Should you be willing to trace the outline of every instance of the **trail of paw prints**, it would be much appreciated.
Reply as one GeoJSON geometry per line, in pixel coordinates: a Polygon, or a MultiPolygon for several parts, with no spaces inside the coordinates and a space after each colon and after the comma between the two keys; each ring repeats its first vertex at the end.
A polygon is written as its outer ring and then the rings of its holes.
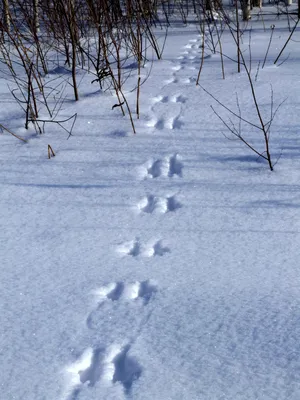
{"type": "Polygon", "coordinates": [[[181,178],[183,173],[183,164],[181,158],[178,154],[173,154],[175,155],[164,157],[166,158],[154,160],[150,160],[141,166],[139,167],[138,174],[141,179],[153,179],[161,177],[168,177],[172,178],[179,177],[181,178]]]}
{"type": "Polygon", "coordinates": [[[75,400],[79,397],[81,390],[87,390],[99,383],[106,387],[118,384],[122,386],[125,397],[130,396],[132,386],[135,381],[139,379],[142,373],[142,368],[138,361],[135,357],[130,355],[131,346],[130,342],[125,344],[115,344],[107,348],[86,348],[77,360],[66,368],[65,372],[67,383],[66,393],[63,398],[66,400],[75,400]]]}
{"type": "Polygon", "coordinates": [[[147,257],[162,256],[167,253],[171,253],[169,247],[165,246],[163,241],[161,240],[156,241],[152,241],[148,243],[142,243],[137,237],[136,239],[122,243],[118,246],[116,250],[119,255],[122,256],[140,257],[147,257]]]}
{"type": "MultiPolygon", "coordinates": [[[[182,106],[188,99],[180,93],[167,96],[159,95],[152,98],[152,106],[148,117],[146,121],[146,126],[155,130],[168,130],[181,129],[185,123],[181,119],[183,110],[182,106]]],[[[185,85],[196,82],[196,76],[186,76],[186,73],[181,74],[181,70],[186,68],[195,69],[193,64],[199,64],[199,55],[196,49],[199,47],[196,38],[196,43],[192,42],[178,58],[178,63],[171,67],[170,76],[167,80],[164,81],[165,87],[174,84],[174,87],[180,85],[185,85]]]]}
{"type": "MultiPolygon", "coordinates": [[[[200,66],[202,57],[202,35],[198,35],[197,39],[192,39],[184,46],[182,51],[178,57],[174,64],[171,68],[172,69],[172,73],[169,78],[164,81],[165,85],[177,84],[187,84],[196,82],[196,76],[185,76],[187,75],[185,70],[198,70],[200,66]]],[[[211,56],[204,54],[205,59],[211,56]]]]}
{"type": "MultiPolygon", "coordinates": [[[[180,93],[170,96],[166,96],[160,95],[153,98],[150,113],[146,121],[146,126],[153,129],[155,131],[180,129],[185,125],[182,119],[183,105],[188,99],[180,93]],[[171,102],[174,105],[170,106],[171,102]]],[[[177,63],[171,67],[170,77],[164,81],[165,86],[174,85],[177,90],[178,85],[185,85],[192,83],[196,83],[196,76],[187,76],[186,72],[181,73],[182,70],[187,69],[196,69],[196,66],[200,65],[201,55],[198,50],[199,46],[197,38],[195,43],[193,39],[189,44],[185,46],[184,52],[177,58],[177,63]]]]}
{"type": "MultiPolygon", "coordinates": [[[[177,63],[173,67],[173,71],[175,71],[174,77],[172,80],[172,82],[181,84],[180,83],[184,84],[196,82],[196,76],[187,77],[183,75],[187,74],[185,71],[182,75],[181,72],[183,70],[198,70],[201,63],[202,55],[202,38],[200,34],[197,39],[192,39],[183,47],[183,51],[181,53],[177,58],[177,63]]],[[[209,55],[204,55],[204,59],[210,57],[209,55]]]]}

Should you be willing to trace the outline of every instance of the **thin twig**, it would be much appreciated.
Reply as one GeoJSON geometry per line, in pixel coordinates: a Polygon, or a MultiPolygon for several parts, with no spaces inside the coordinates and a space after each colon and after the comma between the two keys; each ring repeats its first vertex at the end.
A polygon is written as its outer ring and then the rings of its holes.
{"type": "Polygon", "coordinates": [[[260,126],[253,123],[241,117],[229,108],[222,103],[215,97],[209,92],[201,85],[200,86],[204,91],[206,93],[211,97],[221,106],[229,112],[236,117],[241,119],[244,122],[256,128],[257,129],[262,130],[262,128],[260,126]]]}
{"type": "Polygon", "coordinates": [[[1,124],[0,125],[0,129],[1,129],[8,132],[10,134],[20,140],[24,142],[25,143],[27,143],[27,140],[17,135],[1,124]]]}

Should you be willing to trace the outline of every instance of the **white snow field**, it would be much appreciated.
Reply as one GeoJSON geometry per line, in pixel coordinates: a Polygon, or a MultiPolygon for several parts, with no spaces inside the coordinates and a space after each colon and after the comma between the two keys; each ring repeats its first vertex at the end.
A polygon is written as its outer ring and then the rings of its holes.
{"type": "MultiPolygon", "coordinates": [[[[137,134],[132,133],[128,113],[124,118],[118,108],[111,109],[117,98],[91,84],[92,77],[83,72],[79,88],[80,101],[74,102],[71,89],[59,116],[66,118],[77,111],[78,117],[71,137],[59,127],[49,124],[41,135],[25,130],[23,114],[11,95],[2,66],[0,84],[0,123],[29,141],[25,144],[3,130],[0,136],[0,243],[1,247],[0,378],[0,399],[6,400],[300,400],[300,124],[299,27],[294,34],[277,65],[272,64],[289,35],[286,15],[276,16],[275,8],[265,5],[263,18],[254,13],[243,34],[244,55],[249,63],[249,31],[251,35],[251,70],[259,104],[266,121],[270,114],[272,86],[274,109],[285,99],[274,119],[270,139],[274,170],[240,141],[236,140],[214,113],[211,104],[224,120],[232,117],[196,83],[201,56],[201,35],[196,22],[172,25],[169,29],[162,60],[149,61],[141,72],[147,79],[141,88],[141,115],[139,121],[133,113],[137,134]],[[268,45],[272,24],[276,24],[265,67],[261,68],[268,45]],[[57,156],[47,159],[47,144],[49,143],[57,156]]],[[[222,78],[220,56],[206,51],[200,84],[220,101],[238,112],[236,94],[243,117],[258,123],[245,70],[237,74],[236,49],[227,28],[222,35],[226,80],[222,78]]],[[[264,152],[263,134],[242,123],[243,133],[259,151],[264,152]]],[[[127,81],[127,101],[135,105],[135,72],[127,81]]],[[[50,70],[49,79],[57,73],[50,70]]]]}

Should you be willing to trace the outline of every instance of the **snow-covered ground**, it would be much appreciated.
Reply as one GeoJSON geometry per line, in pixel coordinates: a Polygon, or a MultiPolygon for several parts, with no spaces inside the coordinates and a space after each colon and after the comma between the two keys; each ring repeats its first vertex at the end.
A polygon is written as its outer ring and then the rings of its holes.
{"type": "MultiPolygon", "coordinates": [[[[226,118],[226,114],[196,83],[201,56],[201,36],[195,24],[170,28],[162,60],[147,63],[143,71],[144,76],[152,72],[141,88],[141,119],[135,119],[137,134],[132,134],[128,116],[123,118],[118,108],[111,109],[117,100],[108,93],[101,93],[90,83],[91,77],[84,74],[79,88],[80,102],[65,101],[60,116],[65,117],[78,113],[73,135],[67,140],[67,132],[49,125],[43,135],[25,132],[23,116],[10,95],[5,76],[0,79],[0,122],[16,133],[29,139],[26,145],[7,133],[0,134],[0,241],[1,251],[0,398],[4,400],[273,400],[300,400],[300,166],[299,27],[281,58],[289,59],[279,67],[272,64],[289,35],[286,17],[271,15],[267,9],[265,18],[252,17],[243,36],[247,60],[250,28],[251,32],[251,69],[259,103],[267,121],[270,112],[271,84],[274,92],[274,108],[286,98],[273,123],[271,141],[272,158],[278,161],[273,171],[240,141],[225,139],[230,135],[211,109],[210,104],[226,118]],[[273,22],[275,29],[266,65],[261,69],[273,22]],[[47,144],[52,146],[56,156],[47,160],[47,144]]],[[[199,83],[220,101],[236,110],[236,92],[243,116],[256,121],[251,94],[245,71],[237,74],[236,53],[229,31],[222,34],[226,80],[222,79],[220,57],[207,52],[199,83]]],[[[243,126],[244,134],[261,152],[264,148],[262,134],[243,126]]],[[[127,92],[128,101],[135,104],[136,92],[127,92]]]]}

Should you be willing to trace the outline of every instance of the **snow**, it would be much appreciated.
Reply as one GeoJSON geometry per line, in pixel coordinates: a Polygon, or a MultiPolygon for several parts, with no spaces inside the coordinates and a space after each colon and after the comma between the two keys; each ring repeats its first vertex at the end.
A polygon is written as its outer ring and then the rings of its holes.
{"type": "MultiPolygon", "coordinates": [[[[1,400],[126,400],[255,400],[298,400],[300,395],[300,301],[299,297],[300,281],[299,256],[300,231],[299,184],[300,170],[298,161],[299,139],[298,51],[299,27],[284,54],[290,58],[280,66],[274,66],[273,62],[288,36],[286,16],[264,15],[265,32],[261,18],[253,17],[246,27],[243,46],[248,49],[248,34],[251,28],[252,75],[263,60],[270,36],[269,24],[276,25],[265,69],[260,68],[255,85],[262,112],[266,117],[270,114],[271,83],[274,93],[274,107],[287,97],[274,120],[271,135],[271,150],[276,163],[274,171],[239,141],[226,139],[223,134],[230,135],[211,109],[210,104],[222,115],[227,115],[196,83],[201,56],[201,37],[195,24],[170,27],[162,60],[147,63],[143,70],[144,76],[152,72],[141,88],[141,118],[134,116],[137,134],[132,133],[128,116],[122,117],[119,108],[111,109],[117,100],[108,93],[100,93],[90,82],[92,77],[82,72],[79,103],[73,102],[71,88],[60,115],[66,118],[77,111],[78,115],[72,136],[55,126],[48,125],[43,135],[25,131],[22,113],[11,99],[5,76],[1,75],[0,83],[1,123],[29,141],[25,144],[4,131],[0,136],[0,185],[1,307],[0,352],[1,400]],[[48,143],[57,155],[48,161],[47,154],[48,143]]],[[[222,79],[220,56],[207,53],[199,83],[220,101],[235,109],[237,92],[243,114],[254,121],[253,103],[245,71],[238,75],[236,64],[231,60],[236,54],[229,31],[222,34],[226,79],[222,79]]],[[[243,125],[247,136],[263,152],[262,134],[243,125]]],[[[128,100],[134,106],[136,93],[128,90],[128,100]]],[[[127,81],[128,88],[136,82],[136,75],[127,81]]]]}

